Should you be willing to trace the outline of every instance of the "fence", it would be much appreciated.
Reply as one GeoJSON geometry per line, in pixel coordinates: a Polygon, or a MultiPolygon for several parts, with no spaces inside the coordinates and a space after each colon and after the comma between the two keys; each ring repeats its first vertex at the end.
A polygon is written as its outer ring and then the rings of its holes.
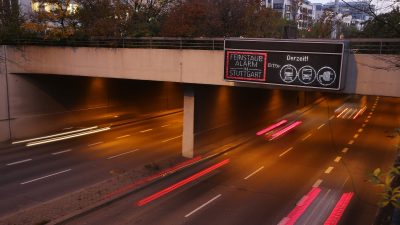
{"type": "MultiPolygon", "coordinates": [[[[0,44],[11,45],[27,45],[50,46],[60,46],[83,47],[95,47],[118,48],[141,48],[164,49],[186,49],[209,50],[224,50],[224,38],[193,38],[189,39],[185,38],[122,38],[118,39],[110,38],[92,38],[84,40],[74,39],[53,40],[41,39],[18,39],[10,41],[6,41],[0,42],[0,44]]],[[[400,38],[398,39],[349,39],[349,47],[351,52],[358,54],[400,54],[400,38]]]]}

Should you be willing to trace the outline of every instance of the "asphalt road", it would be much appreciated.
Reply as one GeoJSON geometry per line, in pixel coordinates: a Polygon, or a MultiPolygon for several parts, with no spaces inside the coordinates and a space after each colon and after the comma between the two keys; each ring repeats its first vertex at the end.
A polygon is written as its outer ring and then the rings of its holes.
{"type": "MultiPolygon", "coordinates": [[[[0,216],[8,214],[46,201],[80,189],[89,185],[102,181],[115,175],[112,171],[123,171],[129,169],[142,167],[146,164],[174,156],[179,156],[180,152],[182,128],[182,112],[115,127],[110,130],[63,141],[28,147],[21,143],[0,151],[0,216]]],[[[68,129],[60,132],[68,132],[68,129]]],[[[116,123],[116,119],[111,120],[116,123]]],[[[108,121],[98,121],[104,123],[108,121]]]]}
{"type": "Polygon", "coordinates": [[[226,154],[174,175],[145,189],[134,193],[122,199],[67,223],[72,224],[151,224],[164,225],[193,224],[204,225],[263,224],[268,225],[283,224],[294,217],[293,224],[300,225],[324,224],[337,204],[347,196],[353,194],[348,206],[340,208],[336,212],[344,211],[338,224],[347,225],[367,225],[372,223],[377,210],[378,193],[379,189],[366,181],[368,173],[372,172],[376,167],[389,168],[394,160],[396,139],[387,137],[391,130],[400,125],[400,100],[395,98],[367,96],[347,99],[344,108],[342,100],[328,100],[297,118],[287,118],[291,121],[298,120],[303,122],[299,127],[284,136],[269,142],[261,137],[257,137],[226,154]],[[168,190],[190,177],[198,175],[219,162],[227,163],[182,186],[141,206],[137,204],[163,190],[168,190]],[[358,110],[341,113],[349,105],[360,110],[366,105],[366,111],[353,120],[358,110]]]}

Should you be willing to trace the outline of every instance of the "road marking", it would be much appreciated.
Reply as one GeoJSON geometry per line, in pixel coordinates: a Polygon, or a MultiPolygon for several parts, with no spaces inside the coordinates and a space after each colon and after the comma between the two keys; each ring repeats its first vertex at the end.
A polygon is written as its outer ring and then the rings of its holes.
{"type": "Polygon", "coordinates": [[[347,148],[343,148],[342,151],[342,153],[347,153],[349,149],[350,148],[345,147],[347,148]]]}
{"type": "Polygon", "coordinates": [[[311,186],[316,188],[320,186],[320,184],[324,181],[321,179],[319,179],[311,186]]]}
{"type": "Polygon", "coordinates": [[[148,132],[154,130],[152,129],[148,129],[140,131],[142,133],[148,132]]]}
{"type": "Polygon", "coordinates": [[[293,147],[291,147],[285,151],[278,156],[281,157],[293,149],[293,147]]]}
{"type": "Polygon", "coordinates": [[[216,196],[210,200],[200,206],[191,212],[184,216],[186,217],[186,218],[190,216],[201,209],[206,206],[220,197],[221,197],[222,194],[220,194],[216,196]]]}
{"type": "Polygon", "coordinates": [[[365,119],[365,123],[368,123],[369,122],[368,118],[366,121],[365,119]]]}
{"type": "Polygon", "coordinates": [[[182,135],[175,137],[161,141],[163,143],[176,139],[182,137],[182,135]]]}
{"type": "Polygon", "coordinates": [[[334,162],[338,163],[341,159],[343,157],[337,156],[334,160],[334,162]]]}
{"type": "Polygon", "coordinates": [[[74,128],[72,127],[66,127],[68,128],[63,128],[63,130],[68,130],[74,128]]]}
{"type": "Polygon", "coordinates": [[[67,149],[67,150],[56,152],[50,154],[55,155],[56,155],[68,152],[72,151],[72,149],[67,149]]]}
{"type": "Polygon", "coordinates": [[[370,115],[366,118],[370,119],[372,117],[370,115]]]}
{"type": "Polygon", "coordinates": [[[311,134],[308,135],[301,140],[304,141],[313,135],[311,134]]]}
{"type": "Polygon", "coordinates": [[[335,168],[333,167],[328,167],[325,171],[325,172],[323,173],[328,174],[335,168]]]}
{"type": "Polygon", "coordinates": [[[326,123],[322,124],[317,128],[318,130],[322,128],[325,124],[326,123]]]}
{"type": "Polygon", "coordinates": [[[362,126],[364,128],[366,126],[365,122],[362,126]]]}
{"type": "Polygon", "coordinates": [[[356,134],[352,137],[355,139],[357,139],[359,136],[359,134],[356,134]]]}
{"type": "Polygon", "coordinates": [[[88,145],[88,147],[90,147],[104,143],[101,141],[99,142],[93,143],[88,145]]]}
{"type": "Polygon", "coordinates": [[[140,149],[136,149],[126,152],[113,156],[107,158],[108,160],[111,159],[121,156],[135,152],[139,150],[140,149]]]}
{"type": "Polygon", "coordinates": [[[23,185],[34,182],[40,180],[50,177],[63,173],[65,173],[70,171],[73,169],[68,169],[66,170],[65,170],[51,174],[41,177],[35,179],[20,183],[22,185],[23,185]]]}
{"type": "Polygon", "coordinates": [[[260,171],[265,167],[263,166],[261,166],[261,167],[252,173],[248,175],[248,176],[244,178],[246,180],[255,174],[260,171]]]}
{"type": "Polygon", "coordinates": [[[164,124],[166,125],[162,125],[161,127],[166,127],[170,125],[168,124],[164,124]]]}
{"type": "Polygon", "coordinates": [[[131,136],[129,135],[122,135],[124,136],[120,136],[115,139],[120,139],[125,138],[131,136]]]}
{"type": "Polygon", "coordinates": [[[328,119],[331,120],[335,118],[335,116],[332,116],[328,119]]]}
{"type": "Polygon", "coordinates": [[[6,166],[9,166],[19,164],[33,160],[31,159],[26,159],[24,160],[23,160],[11,163],[6,164],[6,166]]]}
{"type": "Polygon", "coordinates": [[[350,145],[352,145],[354,142],[354,140],[351,140],[347,143],[350,145]]]}
{"type": "Polygon", "coordinates": [[[358,130],[359,133],[363,132],[363,129],[361,128],[359,129],[358,130]]]}

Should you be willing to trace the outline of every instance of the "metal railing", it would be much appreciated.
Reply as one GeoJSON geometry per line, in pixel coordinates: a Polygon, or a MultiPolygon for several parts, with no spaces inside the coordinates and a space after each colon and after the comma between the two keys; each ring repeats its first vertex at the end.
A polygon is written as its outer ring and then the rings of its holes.
{"type": "MultiPolygon", "coordinates": [[[[140,48],[163,49],[183,49],[206,50],[224,50],[224,38],[173,38],[153,37],[151,38],[105,38],[77,39],[49,40],[51,39],[18,39],[10,41],[6,41],[0,42],[0,45],[25,45],[48,46],[59,46],[82,47],[93,47],[116,48],[140,48]]],[[[349,43],[350,52],[358,54],[400,54],[400,38],[398,39],[348,39],[349,43]]]]}

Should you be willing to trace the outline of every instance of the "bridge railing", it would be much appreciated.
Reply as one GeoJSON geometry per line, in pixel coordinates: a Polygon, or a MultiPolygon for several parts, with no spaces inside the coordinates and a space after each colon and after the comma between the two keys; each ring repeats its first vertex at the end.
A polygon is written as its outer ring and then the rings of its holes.
{"type": "MultiPolygon", "coordinates": [[[[83,47],[93,47],[116,48],[141,48],[164,49],[180,49],[215,50],[224,50],[224,38],[165,38],[161,37],[143,38],[106,38],[96,37],[98,38],[84,39],[65,39],[61,40],[39,39],[18,39],[10,41],[6,41],[0,42],[0,44],[11,45],[26,45],[49,46],[60,46],[83,47]]],[[[400,54],[400,38],[395,39],[348,39],[350,51],[357,54],[400,54]]]]}

